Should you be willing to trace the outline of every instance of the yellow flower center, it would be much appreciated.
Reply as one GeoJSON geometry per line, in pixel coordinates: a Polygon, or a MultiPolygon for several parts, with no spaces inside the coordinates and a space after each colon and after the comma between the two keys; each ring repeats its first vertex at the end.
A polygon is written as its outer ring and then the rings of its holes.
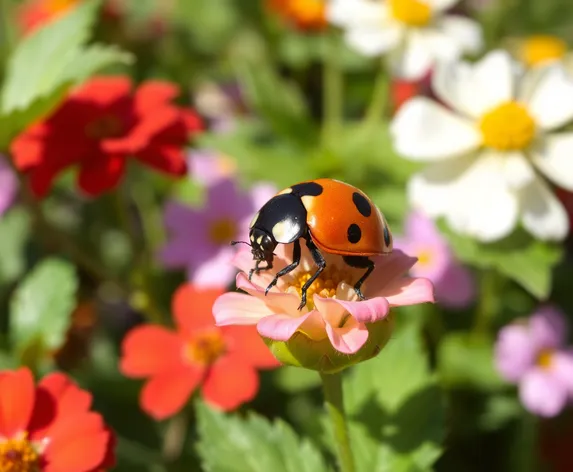
{"type": "Polygon", "coordinates": [[[233,239],[234,239],[237,231],[237,227],[236,222],[229,218],[224,218],[219,220],[212,222],[209,228],[209,237],[212,242],[216,244],[227,244],[233,239]]]}
{"type": "Polygon", "coordinates": [[[544,369],[548,369],[551,367],[552,363],[553,351],[549,349],[548,349],[541,351],[537,358],[537,365],[542,368],[544,369]]]}
{"type": "Polygon", "coordinates": [[[549,35],[535,35],[523,41],[520,50],[520,55],[523,62],[530,67],[533,67],[543,63],[562,59],[567,51],[567,44],[561,39],[557,37],[549,35]]]}
{"type": "Polygon", "coordinates": [[[525,107],[517,102],[510,101],[500,105],[484,114],[478,124],[482,134],[483,144],[488,147],[501,151],[522,150],[530,145],[535,136],[536,128],[535,122],[525,107]]]}
{"type": "Polygon", "coordinates": [[[422,0],[389,0],[391,15],[398,21],[413,27],[421,27],[426,25],[430,22],[432,15],[432,10],[428,3],[422,0]]]}
{"type": "Polygon", "coordinates": [[[426,249],[422,250],[416,255],[418,259],[417,264],[420,265],[425,266],[430,265],[433,259],[433,255],[431,251],[429,249],[426,249]]]}
{"type": "Polygon", "coordinates": [[[195,364],[210,365],[214,363],[225,351],[226,347],[225,342],[221,333],[217,328],[197,335],[187,343],[185,354],[188,360],[195,364]]]}
{"type": "MultiPolygon", "coordinates": [[[[333,265],[329,265],[311,285],[307,290],[307,307],[311,310],[315,308],[313,299],[313,295],[317,294],[322,297],[327,298],[334,298],[339,284],[347,279],[348,273],[333,265]]],[[[296,277],[294,282],[292,285],[301,297],[302,294],[302,288],[306,282],[310,279],[314,272],[302,272],[296,277]]]]}
{"type": "Polygon", "coordinates": [[[16,439],[0,440],[0,472],[36,472],[38,469],[38,463],[39,455],[28,440],[25,434],[22,438],[16,439]]]}

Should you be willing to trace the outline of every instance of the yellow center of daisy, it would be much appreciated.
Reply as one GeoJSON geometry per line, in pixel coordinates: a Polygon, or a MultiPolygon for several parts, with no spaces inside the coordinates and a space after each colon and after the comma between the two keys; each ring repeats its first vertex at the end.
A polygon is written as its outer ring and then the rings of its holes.
{"type": "Polygon", "coordinates": [[[430,22],[432,15],[431,7],[425,1],[419,0],[389,0],[391,15],[398,21],[413,27],[421,27],[426,25],[430,22]]]}
{"type": "MultiPolygon", "coordinates": [[[[348,279],[347,277],[349,274],[334,265],[329,265],[311,285],[307,290],[307,306],[310,311],[315,308],[313,299],[313,295],[317,294],[322,297],[327,298],[334,298],[336,294],[337,288],[340,283],[348,279]]],[[[302,295],[302,288],[306,282],[310,279],[314,272],[302,272],[297,276],[292,284],[300,296],[302,295]]]]}
{"type": "Polygon", "coordinates": [[[224,244],[228,244],[236,235],[237,231],[237,227],[236,222],[229,218],[224,218],[222,219],[216,220],[210,224],[209,231],[209,238],[213,243],[221,245],[224,244]]]}
{"type": "Polygon", "coordinates": [[[548,369],[551,367],[552,363],[553,351],[549,349],[544,349],[546,350],[541,351],[537,358],[537,365],[540,367],[544,369],[548,369]]]}
{"type": "Polygon", "coordinates": [[[225,351],[226,345],[220,330],[211,330],[197,335],[187,343],[185,354],[188,360],[195,364],[208,365],[213,364],[225,351]]]}
{"type": "Polygon", "coordinates": [[[557,37],[549,35],[535,35],[523,41],[520,50],[521,59],[530,67],[536,66],[543,63],[562,59],[565,55],[567,51],[567,44],[561,39],[557,37]]]}
{"type": "Polygon", "coordinates": [[[521,150],[527,148],[531,143],[535,137],[536,127],[535,121],[524,106],[514,101],[510,101],[500,105],[484,114],[478,124],[482,134],[483,144],[488,147],[501,151],[506,151],[521,150]]]}
{"type": "Polygon", "coordinates": [[[0,440],[0,472],[36,472],[38,469],[38,463],[39,455],[28,440],[26,436],[16,439],[0,440]]]}

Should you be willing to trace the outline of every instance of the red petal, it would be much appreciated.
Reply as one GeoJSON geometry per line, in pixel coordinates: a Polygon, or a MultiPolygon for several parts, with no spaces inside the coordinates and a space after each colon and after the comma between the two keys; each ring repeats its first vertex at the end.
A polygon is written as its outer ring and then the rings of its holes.
{"type": "Polygon", "coordinates": [[[224,356],[217,361],[211,368],[205,381],[203,387],[203,397],[208,403],[225,411],[229,411],[237,408],[242,404],[251,400],[256,396],[259,386],[259,381],[257,373],[254,368],[236,361],[230,356],[224,356]]]}
{"type": "Polygon", "coordinates": [[[141,392],[140,403],[143,410],[152,417],[157,420],[161,420],[173,415],[182,409],[189,399],[192,393],[198,386],[203,376],[203,369],[199,368],[187,368],[154,376],[148,381],[141,392]]]}
{"type": "Polygon", "coordinates": [[[255,326],[226,326],[221,328],[228,348],[233,358],[241,359],[245,364],[260,368],[275,368],[281,365],[272,354],[268,347],[264,343],[255,326]]]}
{"type": "Polygon", "coordinates": [[[196,132],[204,130],[204,125],[199,115],[190,110],[182,109],[181,114],[183,123],[188,132],[196,132]]]}
{"type": "Polygon", "coordinates": [[[34,196],[38,198],[44,198],[50,191],[54,181],[62,170],[52,166],[46,165],[41,165],[30,171],[28,179],[30,188],[34,196]]]}
{"type": "Polygon", "coordinates": [[[34,380],[31,371],[27,368],[21,368],[15,371],[5,371],[0,374],[0,437],[4,437],[11,438],[19,432],[26,431],[29,422],[33,412],[35,397],[35,391],[34,380]]]}
{"type": "Polygon", "coordinates": [[[138,113],[152,112],[155,107],[163,105],[169,102],[178,96],[180,92],[178,86],[169,82],[151,80],[142,84],[137,90],[135,94],[135,102],[138,113]]]}
{"type": "Polygon", "coordinates": [[[179,287],[172,298],[172,309],[175,321],[179,329],[186,334],[192,334],[202,329],[215,327],[215,320],[212,313],[212,308],[215,301],[218,297],[224,293],[224,290],[217,288],[198,288],[192,284],[188,283],[179,287]]]}
{"type": "Polygon", "coordinates": [[[75,91],[72,96],[73,99],[79,99],[96,103],[101,106],[106,107],[120,100],[130,96],[132,87],[131,79],[126,76],[108,76],[106,77],[96,77],[91,79],[75,91]]]}
{"type": "Polygon", "coordinates": [[[78,180],[79,187],[87,194],[95,197],[115,187],[123,176],[126,162],[125,156],[121,155],[96,154],[87,160],[84,160],[81,165],[78,180]]]}
{"type": "Polygon", "coordinates": [[[58,400],[58,414],[77,414],[89,411],[92,403],[92,395],[87,391],[80,388],[68,377],[64,374],[60,373],[52,373],[43,378],[39,385],[51,394],[58,400]]]}
{"type": "Polygon", "coordinates": [[[184,176],[187,172],[187,163],[185,159],[185,154],[183,150],[180,146],[162,145],[150,146],[139,152],[135,157],[140,161],[158,171],[177,176],[184,176]]]}
{"type": "Polygon", "coordinates": [[[159,326],[151,325],[145,325],[133,328],[125,337],[122,344],[122,355],[119,368],[124,375],[132,377],[143,377],[160,373],[183,365],[183,351],[184,347],[180,338],[177,334],[159,326]]]}
{"type": "Polygon", "coordinates": [[[54,472],[91,471],[99,467],[107,457],[110,438],[110,434],[103,422],[101,415],[94,413],[85,413],[80,415],[72,415],[58,421],[48,432],[49,442],[44,454],[46,462],[45,471],[54,472]]]}

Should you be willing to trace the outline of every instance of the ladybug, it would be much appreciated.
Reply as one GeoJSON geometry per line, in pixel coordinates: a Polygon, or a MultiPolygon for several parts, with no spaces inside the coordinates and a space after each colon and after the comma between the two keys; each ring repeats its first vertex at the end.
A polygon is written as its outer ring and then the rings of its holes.
{"type": "Polygon", "coordinates": [[[317,179],[296,184],[283,190],[269,200],[254,217],[250,225],[249,235],[251,250],[255,264],[249,273],[249,280],[259,272],[269,270],[273,267],[274,250],[278,244],[294,243],[292,263],[278,272],[266,289],[265,294],[277,283],[279,278],[293,271],[300,264],[301,252],[300,239],[304,239],[318,269],[302,287],[299,311],[306,305],[306,293],[308,289],[326,267],[326,262],[322,253],[339,254],[350,267],[367,269],[353,287],[359,299],[365,300],[360,287],[374,270],[375,264],[369,257],[392,252],[392,237],[388,224],[380,211],[362,191],[355,187],[337,180],[327,179],[317,179]],[[267,264],[263,267],[259,266],[263,261],[267,264]]]}

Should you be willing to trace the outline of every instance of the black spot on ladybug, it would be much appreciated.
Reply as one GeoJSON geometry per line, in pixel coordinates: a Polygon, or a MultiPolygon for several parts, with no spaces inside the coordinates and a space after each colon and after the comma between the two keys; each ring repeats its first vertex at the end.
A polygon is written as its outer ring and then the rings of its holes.
{"type": "Polygon", "coordinates": [[[356,224],[352,224],[348,227],[347,234],[347,238],[350,243],[355,244],[359,242],[361,238],[361,231],[360,227],[356,224]]]}
{"type": "Polygon", "coordinates": [[[352,198],[354,204],[361,215],[368,217],[371,215],[372,209],[370,204],[366,198],[361,194],[357,192],[354,192],[352,198]]]}
{"type": "Polygon", "coordinates": [[[307,196],[320,196],[323,192],[323,187],[319,184],[315,182],[305,182],[303,183],[297,184],[291,187],[292,193],[300,197],[307,196]]]}
{"type": "Polygon", "coordinates": [[[391,242],[391,238],[388,226],[385,225],[383,231],[384,243],[385,241],[386,246],[390,246],[391,242]]]}

